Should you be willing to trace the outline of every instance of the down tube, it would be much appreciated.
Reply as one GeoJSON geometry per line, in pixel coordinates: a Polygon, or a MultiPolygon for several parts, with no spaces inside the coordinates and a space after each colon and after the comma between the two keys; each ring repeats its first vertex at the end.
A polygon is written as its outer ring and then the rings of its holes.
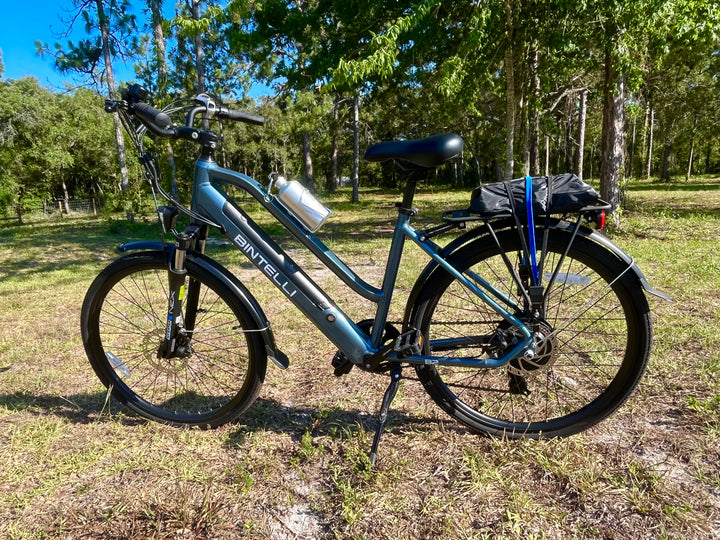
{"type": "Polygon", "coordinates": [[[298,309],[314,323],[316,327],[354,363],[360,364],[366,355],[376,352],[365,333],[355,325],[335,303],[325,295],[322,291],[277,244],[220,190],[209,183],[202,183],[195,195],[202,201],[203,208],[214,216],[223,216],[222,224],[225,228],[225,234],[234,244],[298,309]]]}

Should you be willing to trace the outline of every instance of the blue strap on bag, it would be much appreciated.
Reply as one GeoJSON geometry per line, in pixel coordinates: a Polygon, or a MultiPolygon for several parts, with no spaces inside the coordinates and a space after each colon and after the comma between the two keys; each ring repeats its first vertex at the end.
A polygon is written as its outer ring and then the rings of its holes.
{"type": "Polygon", "coordinates": [[[525,176],[525,194],[526,210],[528,222],[529,248],[531,260],[533,281],[533,285],[538,285],[538,270],[536,252],[536,245],[533,210],[533,185],[531,176],[525,176]]]}

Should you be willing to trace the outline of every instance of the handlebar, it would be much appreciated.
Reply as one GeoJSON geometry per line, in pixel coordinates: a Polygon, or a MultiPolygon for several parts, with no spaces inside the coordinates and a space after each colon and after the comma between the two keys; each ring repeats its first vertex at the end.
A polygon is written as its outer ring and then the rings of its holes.
{"type": "Polygon", "coordinates": [[[168,129],[172,126],[172,122],[169,116],[165,113],[157,109],[146,103],[140,102],[134,105],[133,109],[137,117],[145,124],[153,124],[161,129],[168,129]]]}
{"type": "Polygon", "coordinates": [[[218,110],[217,116],[221,118],[226,118],[231,120],[235,120],[254,125],[264,125],[265,121],[264,117],[260,115],[229,109],[221,105],[218,110]]]}
{"type": "Polygon", "coordinates": [[[188,115],[184,127],[174,126],[169,115],[155,108],[144,101],[147,96],[147,91],[139,85],[133,85],[124,91],[121,100],[106,100],[105,108],[106,112],[114,112],[119,109],[135,116],[149,131],[159,136],[174,139],[180,138],[203,144],[216,141],[218,136],[209,131],[198,129],[193,126],[195,115],[199,113],[224,119],[234,120],[253,125],[263,125],[265,121],[263,116],[231,109],[223,105],[216,104],[212,98],[205,94],[198,95],[195,100],[196,105],[188,115]]]}

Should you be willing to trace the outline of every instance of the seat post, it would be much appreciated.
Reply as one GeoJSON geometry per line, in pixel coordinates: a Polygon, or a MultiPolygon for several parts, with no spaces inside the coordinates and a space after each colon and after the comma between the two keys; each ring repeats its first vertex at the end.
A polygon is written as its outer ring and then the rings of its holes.
{"type": "Polygon", "coordinates": [[[417,182],[426,178],[430,169],[424,168],[414,168],[408,177],[404,190],[402,202],[400,206],[400,211],[408,212],[412,211],[412,205],[416,189],[417,182]]]}

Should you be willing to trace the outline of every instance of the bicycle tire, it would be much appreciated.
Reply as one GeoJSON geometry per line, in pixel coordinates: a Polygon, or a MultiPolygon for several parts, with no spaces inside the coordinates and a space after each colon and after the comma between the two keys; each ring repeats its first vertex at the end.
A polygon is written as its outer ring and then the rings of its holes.
{"type": "Polygon", "coordinates": [[[85,350],[96,375],[117,400],[142,417],[170,425],[183,426],[215,427],[231,421],[244,412],[256,399],[265,377],[267,359],[257,325],[234,293],[219,279],[203,271],[191,259],[187,260],[187,278],[197,280],[201,286],[196,321],[192,337],[192,354],[187,358],[162,359],[156,356],[165,331],[168,303],[168,265],[163,251],[132,253],[113,262],[100,273],[89,288],[82,307],[81,326],[85,350]]]}
{"type": "MultiPolygon", "coordinates": [[[[563,262],[547,300],[546,314],[540,335],[549,337],[539,342],[535,364],[516,359],[503,368],[485,369],[425,365],[416,367],[416,372],[426,391],[443,410],[470,428],[489,434],[511,438],[546,438],[571,435],[586,429],[607,417],[625,401],[638,383],[649,357],[652,334],[648,303],[633,272],[609,250],[583,237],[577,237],[563,262]]],[[[494,335],[509,328],[496,313],[466,290],[445,271],[439,268],[429,276],[412,309],[410,324],[421,330],[424,337],[424,354],[486,358],[494,335]],[[443,337],[464,335],[485,336],[484,345],[469,346],[451,354],[440,350],[443,337]]],[[[518,288],[495,243],[486,236],[459,250],[450,258],[453,265],[464,272],[470,269],[519,302],[518,288]]],[[[543,276],[549,278],[568,243],[570,232],[552,228],[549,232],[547,255],[543,276]]],[[[521,248],[519,236],[514,229],[498,233],[498,239],[516,270],[521,248]]]]}

